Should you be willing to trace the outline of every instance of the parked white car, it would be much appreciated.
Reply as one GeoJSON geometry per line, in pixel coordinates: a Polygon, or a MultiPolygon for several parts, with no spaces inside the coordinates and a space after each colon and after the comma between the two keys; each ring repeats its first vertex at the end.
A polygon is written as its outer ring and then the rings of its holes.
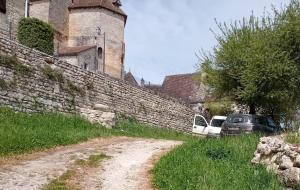
{"type": "Polygon", "coordinates": [[[215,116],[211,119],[210,124],[210,126],[217,127],[221,127],[223,123],[227,118],[226,116],[215,116]]]}
{"type": "Polygon", "coordinates": [[[200,115],[195,115],[194,120],[192,132],[196,134],[198,134],[208,136],[220,136],[221,128],[222,123],[226,120],[226,117],[224,116],[214,116],[211,120],[209,124],[204,117],[200,115]]]}

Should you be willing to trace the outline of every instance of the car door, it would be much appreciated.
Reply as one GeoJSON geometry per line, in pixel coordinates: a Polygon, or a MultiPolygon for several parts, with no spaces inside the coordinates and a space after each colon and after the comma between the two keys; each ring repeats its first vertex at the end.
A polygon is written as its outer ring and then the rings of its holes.
{"type": "Polygon", "coordinates": [[[258,130],[262,132],[267,132],[267,121],[266,117],[259,116],[258,118],[257,116],[257,122],[258,130]]]}
{"type": "Polygon", "coordinates": [[[277,126],[272,119],[268,117],[267,120],[267,130],[270,132],[277,132],[278,131],[278,127],[277,126]]]}
{"type": "Polygon", "coordinates": [[[204,135],[208,133],[208,128],[207,130],[208,125],[206,120],[203,116],[199,115],[195,115],[194,119],[193,128],[193,133],[202,134],[204,135]]]}

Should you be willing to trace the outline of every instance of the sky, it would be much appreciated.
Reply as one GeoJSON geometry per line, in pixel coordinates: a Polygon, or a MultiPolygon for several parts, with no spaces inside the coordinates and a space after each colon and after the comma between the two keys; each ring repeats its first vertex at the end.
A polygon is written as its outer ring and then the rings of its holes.
{"type": "Polygon", "coordinates": [[[215,21],[229,23],[250,16],[252,12],[257,16],[261,16],[265,11],[269,12],[273,4],[277,9],[288,3],[290,0],[122,0],[122,8],[128,16],[125,32],[126,53],[125,64],[125,70],[130,71],[138,78],[142,78],[154,84],[161,84],[167,75],[182,74],[195,72],[197,68],[196,66],[199,61],[195,53],[211,51],[213,47],[217,44],[214,35],[211,30],[218,32],[215,21]]]}

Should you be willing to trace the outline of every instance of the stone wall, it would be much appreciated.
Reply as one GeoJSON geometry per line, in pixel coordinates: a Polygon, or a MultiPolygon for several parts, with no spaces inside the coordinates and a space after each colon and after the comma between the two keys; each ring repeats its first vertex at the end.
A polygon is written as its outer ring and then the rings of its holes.
{"type": "Polygon", "coordinates": [[[12,107],[13,109],[27,112],[50,111],[57,111],[67,113],[77,112],[89,117],[93,114],[93,119],[97,120],[99,112],[102,116],[109,112],[111,113],[122,114],[135,117],[139,121],[155,126],[174,129],[178,131],[191,132],[193,117],[194,113],[191,108],[175,99],[158,94],[150,90],[133,86],[121,80],[115,79],[108,76],[94,73],[87,71],[63,61],[59,61],[47,55],[0,37],[0,53],[10,55],[15,54],[20,61],[32,70],[31,75],[21,74],[6,66],[0,65],[0,81],[5,82],[0,91],[0,105],[12,107]],[[63,72],[64,82],[56,82],[47,78],[45,74],[45,68],[50,66],[57,71],[63,72]],[[105,111],[102,110],[105,106],[105,111]]]}
{"type": "Polygon", "coordinates": [[[43,21],[47,23],[49,22],[49,13],[50,1],[48,0],[42,0],[40,1],[34,1],[30,3],[30,7],[29,9],[30,11],[29,16],[35,18],[36,18],[43,21]]]}
{"type": "Polygon", "coordinates": [[[268,170],[276,173],[280,181],[286,186],[290,188],[295,188],[300,187],[300,147],[298,146],[292,145],[284,141],[284,136],[278,136],[276,137],[265,137],[261,138],[256,151],[252,160],[252,163],[257,164],[262,164],[266,165],[268,170]]]}
{"type": "Polygon", "coordinates": [[[67,62],[71,64],[79,67],[89,71],[96,72],[99,70],[97,60],[96,58],[97,56],[96,48],[92,48],[85,51],[81,52],[76,55],[72,56],[60,56],[59,59],[67,62]]]}
{"type": "Polygon", "coordinates": [[[69,13],[68,7],[71,3],[73,1],[69,0],[51,0],[50,7],[49,18],[49,22],[54,28],[65,36],[69,35],[68,34],[69,13]]]}
{"type": "Polygon", "coordinates": [[[68,7],[71,3],[71,0],[39,0],[37,1],[31,1],[30,6],[30,15],[28,16],[33,17],[39,19],[52,25],[54,29],[60,33],[64,36],[68,36],[68,28],[69,14],[68,7]]]}

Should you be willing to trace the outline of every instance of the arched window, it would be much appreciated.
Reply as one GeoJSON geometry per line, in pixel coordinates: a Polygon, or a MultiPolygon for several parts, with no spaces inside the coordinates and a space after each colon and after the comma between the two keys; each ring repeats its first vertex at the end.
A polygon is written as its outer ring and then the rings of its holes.
{"type": "Polygon", "coordinates": [[[88,70],[88,64],[86,63],[84,63],[84,69],[87,70],[88,70]]]}
{"type": "Polygon", "coordinates": [[[100,46],[98,49],[98,58],[101,59],[103,58],[103,50],[100,46]]]}

